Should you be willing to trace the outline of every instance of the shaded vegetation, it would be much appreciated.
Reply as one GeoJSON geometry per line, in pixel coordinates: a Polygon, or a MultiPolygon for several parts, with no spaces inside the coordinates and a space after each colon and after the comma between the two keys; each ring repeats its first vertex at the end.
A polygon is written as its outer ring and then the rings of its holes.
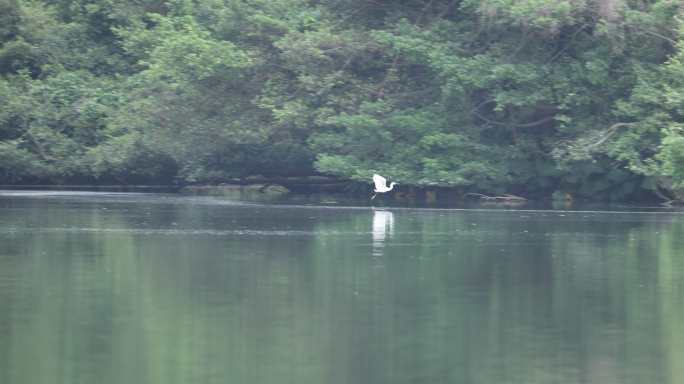
{"type": "Polygon", "coordinates": [[[361,182],[377,171],[404,185],[451,187],[467,192],[519,194],[530,197],[566,196],[612,200],[682,197],[684,189],[684,51],[681,2],[672,0],[413,0],[391,1],[349,0],[148,0],[116,2],[111,0],[0,0],[0,182],[210,183],[257,174],[284,176],[323,173],[361,182]]]}

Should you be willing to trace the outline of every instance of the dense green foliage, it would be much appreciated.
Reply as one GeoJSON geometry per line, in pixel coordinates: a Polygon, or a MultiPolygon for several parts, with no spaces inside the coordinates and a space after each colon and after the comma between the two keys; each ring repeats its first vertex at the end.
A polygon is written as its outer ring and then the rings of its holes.
{"type": "Polygon", "coordinates": [[[0,183],[59,182],[217,182],[250,175],[304,175],[319,172],[353,180],[366,180],[377,171],[405,185],[452,187],[486,193],[517,193],[532,197],[569,196],[619,200],[655,195],[674,197],[684,189],[684,6],[678,0],[395,0],[136,0],[0,0],[0,183]]]}

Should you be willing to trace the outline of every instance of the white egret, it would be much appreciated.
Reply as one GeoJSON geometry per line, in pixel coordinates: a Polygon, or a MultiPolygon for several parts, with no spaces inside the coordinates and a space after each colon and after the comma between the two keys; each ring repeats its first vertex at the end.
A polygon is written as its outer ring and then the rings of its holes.
{"type": "Polygon", "coordinates": [[[385,193],[391,191],[396,184],[395,182],[390,183],[389,187],[387,186],[387,182],[385,178],[377,174],[373,174],[373,180],[375,187],[374,192],[375,192],[371,199],[374,199],[377,195],[379,193],[385,193]]]}

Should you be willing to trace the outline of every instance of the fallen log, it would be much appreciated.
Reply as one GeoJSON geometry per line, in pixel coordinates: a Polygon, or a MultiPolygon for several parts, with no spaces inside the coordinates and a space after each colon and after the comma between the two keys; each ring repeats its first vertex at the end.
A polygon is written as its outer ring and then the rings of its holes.
{"type": "Polygon", "coordinates": [[[491,201],[514,202],[520,202],[527,201],[526,198],[509,194],[505,194],[500,196],[490,196],[478,193],[466,193],[465,196],[477,196],[480,200],[491,201]]]}

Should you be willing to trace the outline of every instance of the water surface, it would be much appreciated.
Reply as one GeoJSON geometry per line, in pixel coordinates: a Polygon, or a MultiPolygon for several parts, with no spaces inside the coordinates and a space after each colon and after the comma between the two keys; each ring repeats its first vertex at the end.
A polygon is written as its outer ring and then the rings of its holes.
{"type": "Polygon", "coordinates": [[[653,383],[678,384],[684,382],[684,215],[677,212],[588,212],[419,209],[269,205],[205,197],[185,197],[177,195],[0,191],[0,384],[44,383],[293,383],[653,383]]]}

